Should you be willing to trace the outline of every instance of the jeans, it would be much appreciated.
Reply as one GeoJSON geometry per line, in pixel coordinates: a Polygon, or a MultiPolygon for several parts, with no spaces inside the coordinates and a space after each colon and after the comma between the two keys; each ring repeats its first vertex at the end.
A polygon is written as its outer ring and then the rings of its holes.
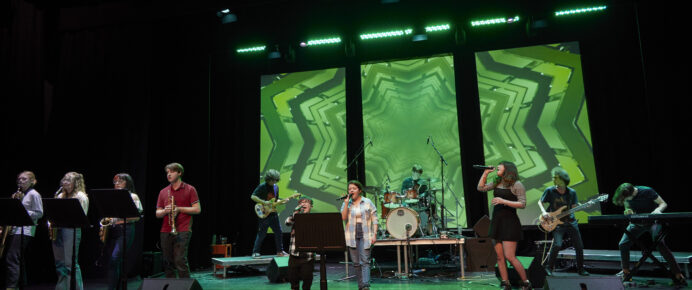
{"type": "MultiPolygon", "coordinates": [[[[123,242],[124,226],[120,224],[112,226],[109,230],[108,238],[105,245],[105,249],[104,254],[109,255],[108,272],[108,289],[120,289],[120,282],[121,266],[123,259],[123,242]]],[[[127,229],[127,251],[129,255],[135,235],[135,228],[133,223],[129,223],[127,229]]],[[[127,278],[127,269],[124,270],[126,271],[123,275],[127,278]]]]}
{"type": "Polygon", "coordinates": [[[566,223],[559,226],[553,231],[553,243],[549,255],[549,259],[547,263],[548,267],[552,270],[557,259],[558,253],[562,247],[564,235],[568,232],[572,238],[574,242],[574,246],[576,255],[577,265],[578,269],[583,269],[584,260],[583,249],[584,248],[583,243],[578,226],[577,221],[570,223],[566,223]]]}
{"type": "MultiPolygon", "coordinates": [[[[638,239],[643,233],[649,232],[655,241],[661,233],[662,227],[660,224],[641,225],[639,224],[629,224],[626,230],[632,234],[631,237],[625,233],[622,238],[619,244],[619,248],[621,253],[621,263],[622,269],[629,270],[630,249],[634,242],[630,238],[638,239]]],[[[677,275],[681,272],[680,268],[671,252],[667,247],[663,239],[657,247],[658,250],[669,265],[672,273],[677,275]]]]}
{"type": "Polygon", "coordinates": [[[291,289],[296,290],[300,288],[300,281],[304,281],[303,282],[302,290],[309,290],[313,281],[314,259],[307,260],[307,258],[296,257],[292,255],[289,257],[288,270],[288,277],[291,287],[291,289]]]}
{"type": "Polygon", "coordinates": [[[55,289],[58,290],[70,289],[71,275],[73,243],[75,247],[75,275],[76,289],[83,290],[83,285],[81,271],[78,261],[79,247],[81,239],[81,229],[58,228],[56,238],[52,243],[53,252],[55,260],[56,274],[57,272],[58,280],[55,289]],[[76,240],[74,235],[76,230],[76,240]]]}
{"type": "Polygon", "coordinates": [[[26,285],[26,267],[25,263],[26,259],[26,250],[33,237],[24,235],[10,235],[7,239],[5,259],[7,267],[6,288],[19,288],[19,284],[26,285]],[[22,276],[20,279],[20,266],[22,276]]]}
{"type": "Polygon", "coordinates": [[[160,235],[164,270],[166,278],[176,278],[176,270],[179,278],[189,278],[190,274],[187,256],[189,243],[192,233],[190,232],[180,232],[176,235],[173,235],[167,232],[161,232],[160,235]]]}
{"type": "Polygon", "coordinates": [[[276,248],[276,253],[279,253],[283,251],[282,238],[282,232],[277,213],[273,211],[270,215],[263,219],[261,217],[258,221],[258,230],[253,249],[252,253],[260,253],[262,243],[267,234],[267,229],[271,228],[274,233],[275,244],[276,248]]]}
{"type": "Polygon", "coordinates": [[[370,248],[366,249],[364,247],[364,239],[368,237],[362,237],[362,231],[357,225],[355,243],[356,241],[356,248],[349,247],[350,256],[353,261],[354,268],[358,281],[358,285],[359,289],[366,287],[370,287],[369,280],[370,282],[370,258],[371,250],[370,248]],[[361,234],[359,236],[359,229],[361,234]]]}

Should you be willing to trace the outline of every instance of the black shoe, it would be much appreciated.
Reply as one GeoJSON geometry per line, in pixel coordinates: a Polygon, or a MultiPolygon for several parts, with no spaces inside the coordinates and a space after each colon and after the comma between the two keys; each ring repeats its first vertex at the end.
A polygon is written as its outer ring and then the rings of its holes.
{"type": "Polygon", "coordinates": [[[523,282],[522,283],[521,289],[524,290],[529,290],[533,289],[533,288],[529,280],[527,280],[523,282]]]}
{"type": "Polygon", "coordinates": [[[585,268],[581,268],[577,271],[578,275],[583,276],[588,276],[591,274],[584,269],[585,268]]]}
{"type": "Polygon", "coordinates": [[[684,287],[688,286],[688,284],[684,275],[679,278],[677,277],[673,278],[673,282],[672,285],[676,287],[684,287]]]}
{"type": "Polygon", "coordinates": [[[501,282],[500,286],[502,290],[511,290],[512,288],[510,282],[508,280],[505,280],[501,281],[501,282]]]}
{"type": "Polygon", "coordinates": [[[553,276],[553,275],[552,271],[548,268],[546,268],[544,269],[547,276],[553,276]]]}

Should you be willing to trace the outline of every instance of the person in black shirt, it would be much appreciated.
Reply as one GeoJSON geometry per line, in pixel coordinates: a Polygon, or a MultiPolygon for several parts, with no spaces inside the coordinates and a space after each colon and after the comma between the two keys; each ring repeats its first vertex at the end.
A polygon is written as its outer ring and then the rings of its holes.
{"type": "MultiPolygon", "coordinates": [[[[295,230],[291,230],[291,235],[289,252],[290,252],[288,267],[288,277],[291,285],[291,289],[296,290],[300,288],[300,281],[303,281],[303,290],[309,290],[311,287],[313,276],[315,253],[313,252],[298,252],[295,248],[295,230]]],[[[293,226],[295,222],[294,218],[295,214],[309,214],[313,205],[313,200],[307,197],[299,198],[299,205],[294,212],[294,214],[288,217],[284,223],[288,226],[293,226]]]]}
{"type": "MultiPolygon", "coordinates": [[[[566,206],[566,211],[579,205],[575,189],[566,186],[570,184],[570,178],[567,172],[562,168],[556,167],[550,172],[552,173],[554,186],[548,187],[544,192],[538,203],[544,218],[551,218],[544,207],[544,202],[549,204],[548,210],[552,212],[557,210],[563,206],[566,206]]],[[[583,250],[583,242],[579,231],[578,224],[573,213],[560,219],[564,223],[559,225],[553,232],[553,242],[549,254],[549,258],[546,264],[545,270],[547,275],[551,276],[558,253],[561,248],[565,234],[569,233],[573,240],[576,254],[577,266],[579,275],[590,275],[585,270],[583,266],[584,261],[583,250]]]]}
{"type": "MultiPolygon", "coordinates": [[[[649,213],[654,214],[660,214],[666,209],[667,205],[654,189],[644,186],[634,186],[629,183],[622,183],[616,190],[613,199],[614,204],[625,208],[624,215],[649,213]]],[[[626,229],[619,244],[619,248],[621,253],[621,262],[623,277],[623,281],[631,281],[631,275],[629,267],[630,249],[633,243],[632,239],[637,239],[644,233],[649,232],[655,241],[662,230],[661,224],[653,223],[644,223],[640,224],[630,223],[626,229]]],[[[674,275],[673,282],[676,286],[687,286],[686,279],[682,273],[672,253],[663,240],[661,240],[657,248],[661,254],[668,263],[671,271],[674,275]]]]}
{"type": "MultiPolygon", "coordinates": [[[[265,218],[259,218],[258,223],[258,232],[254,244],[252,258],[260,258],[260,251],[262,243],[266,235],[267,229],[271,228],[274,234],[277,256],[282,257],[289,255],[283,251],[282,236],[282,231],[277,212],[273,212],[265,218]]],[[[268,205],[279,199],[279,189],[276,183],[280,180],[280,174],[277,170],[269,169],[264,176],[265,182],[257,186],[251,196],[252,200],[257,203],[268,205]]]]}
{"type": "MultiPolygon", "coordinates": [[[[412,172],[411,176],[405,179],[402,183],[401,194],[406,196],[404,201],[409,200],[422,199],[426,198],[429,182],[426,180],[421,179],[423,169],[421,165],[415,164],[412,168],[412,172]]],[[[410,201],[406,203],[411,203],[410,201]]]]}

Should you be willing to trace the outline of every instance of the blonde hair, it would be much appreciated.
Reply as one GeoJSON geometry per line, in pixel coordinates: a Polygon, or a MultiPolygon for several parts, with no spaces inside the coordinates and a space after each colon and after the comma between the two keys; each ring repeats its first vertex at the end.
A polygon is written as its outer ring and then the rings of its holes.
{"type": "MultiPolygon", "coordinates": [[[[74,184],[74,188],[72,192],[69,197],[69,198],[74,197],[77,193],[82,192],[86,195],[85,184],[83,175],[81,173],[73,172],[69,172],[67,173],[66,173],[62,180],[68,179],[74,184]]],[[[63,193],[65,193],[65,198],[68,198],[66,193],[64,189],[63,188],[63,193]]]]}

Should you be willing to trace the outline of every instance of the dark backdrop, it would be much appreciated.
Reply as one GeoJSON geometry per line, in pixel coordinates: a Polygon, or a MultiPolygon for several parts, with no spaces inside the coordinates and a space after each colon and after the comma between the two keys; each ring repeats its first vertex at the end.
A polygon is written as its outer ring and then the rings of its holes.
{"type": "MultiPolygon", "coordinates": [[[[445,0],[432,5],[420,0],[383,5],[369,1],[315,1],[296,6],[288,1],[238,2],[182,5],[149,1],[32,1],[10,0],[0,3],[0,67],[3,71],[0,87],[3,144],[0,186],[6,197],[15,191],[15,176],[22,170],[34,170],[39,182],[36,187],[45,198],[51,196],[66,171],[84,172],[87,188],[111,187],[113,174],[126,171],[132,175],[145,207],[144,250],[157,250],[159,221],[154,215],[157,192],[167,184],[163,167],[173,161],[185,165],[183,180],[198,188],[203,213],[195,217],[189,257],[192,268],[210,265],[208,245],[213,234],[227,236],[234,245],[234,255],[250,255],[256,222],[248,196],[259,181],[259,75],[340,66],[347,67],[348,155],[354,156],[362,141],[359,65],[363,61],[409,58],[447,52],[455,54],[460,129],[467,209],[470,224],[487,212],[485,195],[473,193],[480,173],[469,166],[483,161],[475,70],[474,51],[575,40],[580,43],[600,191],[610,193],[623,181],[655,187],[669,204],[668,211],[690,211],[684,183],[688,169],[685,135],[690,131],[685,120],[689,61],[681,41],[688,35],[676,14],[649,1],[609,1],[607,13],[554,22],[540,30],[521,25],[486,29],[481,32],[458,29],[443,37],[420,44],[402,40],[375,45],[361,44],[355,39],[360,31],[399,21],[422,25],[423,20],[440,15],[464,24],[468,17],[506,11],[537,16],[555,10],[551,1],[494,1],[481,4],[445,0]],[[297,40],[319,31],[337,31],[345,36],[346,48],[305,51],[296,49],[297,40]],[[291,45],[295,56],[286,55],[280,60],[268,60],[266,56],[246,57],[236,56],[235,49],[255,41],[266,41],[286,52],[291,45]],[[214,12],[227,7],[238,10],[239,22],[221,26],[214,12]]],[[[45,227],[41,226],[29,255],[31,281],[50,281],[53,262],[45,227]]],[[[587,248],[614,249],[621,233],[610,228],[586,226],[582,230],[587,248]]],[[[97,228],[86,230],[79,261],[86,276],[95,275],[92,265],[98,253],[97,228]]],[[[682,232],[672,233],[668,243],[673,250],[690,251],[682,232]]],[[[605,204],[604,213],[618,213],[623,209],[605,204]]],[[[95,225],[99,216],[90,210],[90,217],[95,225]]],[[[519,251],[530,250],[526,240],[519,251]]]]}

